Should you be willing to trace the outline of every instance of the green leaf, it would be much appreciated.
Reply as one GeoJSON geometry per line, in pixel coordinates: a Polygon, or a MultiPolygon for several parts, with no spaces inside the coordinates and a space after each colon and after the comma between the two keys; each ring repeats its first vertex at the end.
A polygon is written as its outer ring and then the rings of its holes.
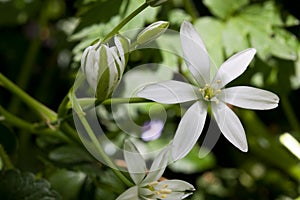
{"type": "Polygon", "coordinates": [[[62,196],[64,200],[70,200],[77,199],[86,178],[86,175],[80,172],[66,171],[68,170],[61,169],[63,170],[58,170],[56,171],[49,177],[49,181],[54,189],[56,189],[62,196]]]}
{"type": "Polygon", "coordinates": [[[146,164],[142,156],[139,152],[135,145],[130,140],[126,140],[124,144],[124,156],[125,160],[130,176],[131,177],[135,184],[139,184],[142,181],[146,174],[146,164]]]}
{"type": "Polygon", "coordinates": [[[225,24],[222,35],[222,40],[224,45],[226,56],[227,58],[235,53],[236,53],[249,47],[249,43],[247,37],[247,32],[244,28],[242,24],[239,23],[239,18],[235,18],[237,17],[231,19],[225,24]]]}
{"type": "Polygon", "coordinates": [[[60,147],[59,147],[50,152],[49,157],[51,160],[62,163],[69,164],[73,164],[83,162],[91,161],[93,160],[91,157],[87,152],[80,148],[75,146],[62,146],[60,147]]]}
{"type": "Polygon", "coordinates": [[[227,1],[221,0],[204,0],[203,2],[215,16],[225,19],[231,16],[232,15],[242,7],[248,4],[249,2],[249,0],[225,0],[227,1]]]}
{"type": "Polygon", "coordinates": [[[32,200],[56,200],[61,199],[60,195],[56,191],[52,190],[50,184],[44,179],[38,179],[31,173],[22,173],[16,170],[3,171],[5,172],[0,173],[0,199],[11,200],[17,200],[21,199],[32,200]]]}
{"type": "Polygon", "coordinates": [[[78,27],[77,26],[76,31],[78,31],[84,28],[93,24],[97,24],[103,22],[108,22],[111,18],[113,16],[117,15],[119,11],[122,4],[122,0],[107,0],[105,1],[99,1],[91,3],[87,5],[78,5],[79,9],[79,13],[78,14],[80,18],[80,23],[78,27]]]}

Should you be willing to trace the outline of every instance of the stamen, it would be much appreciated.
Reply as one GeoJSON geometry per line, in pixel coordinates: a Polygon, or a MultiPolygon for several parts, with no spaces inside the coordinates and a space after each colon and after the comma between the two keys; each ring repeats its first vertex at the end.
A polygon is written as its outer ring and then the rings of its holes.
{"type": "Polygon", "coordinates": [[[166,194],[163,194],[159,197],[164,198],[168,197],[167,196],[166,194]]]}
{"type": "Polygon", "coordinates": [[[221,83],[221,80],[216,80],[216,83],[219,84],[221,83]]]}
{"type": "Polygon", "coordinates": [[[152,187],[158,185],[158,182],[156,181],[152,182],[148,185],[152,187]]]}
{"type": "Polygon", "coordinates": [[[163,194],[170,194],[172,191],[173,190],[167,189],[162,189],[159,191],[163,194]]]}

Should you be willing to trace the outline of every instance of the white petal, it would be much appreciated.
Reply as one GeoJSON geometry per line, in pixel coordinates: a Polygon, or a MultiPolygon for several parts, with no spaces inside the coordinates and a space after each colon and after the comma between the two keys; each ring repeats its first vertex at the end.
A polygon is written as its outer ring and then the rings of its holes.
{"type": "Polygon", "coordinates": [[[224,100],[225,102],[242,108],[251,109],[263,110],[276,108],[278,105],[279,101],[279,97],[275,94],[271,92],[264,90],[256,88],[244,86],[236,86],[238,87],[233,87],[224,89],[224,100]]]}
{"type": "Polygon", "coordinates": [[[116,200],[138,200],[138,188],[139,187],[136,186],[132,187],[128,189],[119,196],[116,200]]]}
{"type": "Polygon", "coordinates": [[[197,101],[188,109],[182,118],[179,124],[176,132],[174,138],[172,148],[172,154],[174,161],[178,160],[182,158],[188,154],[193,147],[197,141],[201,133],[204,126],[207,113],[207,105],[205,104],[201,101],[197,101]]]}
{"type": "Polygon", "coordinates": [[[198,88],[194,86],[187,83],[177,81],[169,80],[171,81],[166,81],[158,83],[152,84],[146,86],[140,91],[136,94],[140,97],[152,100],[161,103],[168,104],[172,104],[185,102],[189,101],[196,100],[200,97],[197,96],[201,93],[198,92],[198,88]]]}
{"type": "Polygon", "coordinates": [[[89,49],[86,58],[86,65],[84,69],[85,69],[85,73],[87,80],[87,81],[91,87],[92,87],[94,91],[96,91],[98,80],[98,64],[97,60],[99,60],[99,56],[97,52],[97,51],[94,50],[93,47],[88,47],[89,49]]]}
{"type": "Polygon", "coordinates": [[[246,152],[248,149],[247,141],[244,129],[239,119],[233,111],[222,102],[220,102],[217,104],[213,102],[211,103],[213,115],[214,116],[219,127],[224,136],[234,145],[242,151],[246,152]]]}
{"type": "Polygon", "coordinates": [[[220,67],[215,77],[213,82],[220,80],[220,87],[224,87],[225,85],[233,80],[242,74],[247,68],[249,64],[253,58],[256,52],[255,48],[251,48],[240,52],[234,55],[224,62],[220,67]]]}
{"type": "Polygon", "coordinates": [[[144,180],[143,179],[143,183],[148,183],[156,181],[162,176],[168,163],[169,159],[169,149],[168,147],[159,153],[159,154],[154,160],[152,164],[148,174],[144,180]]]}
{"type": "Polygon", "coordinates": [[[134,182],[135,184],[139,184],[142,181],[146,174],[146,166],[145,162],[143,158],[139,152],[136,147],[130,140],[126,140],[124,144],[124,156],[125,160],[130,176],[134,182]]]}
{"type": "Polygon", "coordinates": [[[175,192],[178,192],[191,191],[195,190],[194,186],[187,182],[180,180],[175,179],[171,180],[167,180],[159,182],[159,184],[155,187],[159,188],[163,188],[164,184],[165,185],[169,186],[167,188],[175,192]]]}
{"type": "Polygon", "coordinates": [[[180,33],[181,44],[183,51],[183,55],[186,63],[189,69],[200,86],[204,86],[205,84],[210,82],[210,63],[209,56],[207,52],[206,48],[202,40],[197,32],[190,22],[184,21],[181,26],[180,33]]]}

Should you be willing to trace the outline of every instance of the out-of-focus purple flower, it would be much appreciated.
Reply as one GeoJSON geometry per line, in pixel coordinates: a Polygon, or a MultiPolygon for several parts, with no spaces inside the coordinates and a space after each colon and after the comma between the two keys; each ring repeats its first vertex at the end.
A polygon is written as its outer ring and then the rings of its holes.
{"type": "Polygon", "coordinates": [[[160,120],[151,120],[153,121],[148,121],[143,125],[142,130],[143,131],[141,136],[142,140],[146,141],[150,141],[158,139],[161,135],[162,131],[164,127],[164,122],[160,120]]]}

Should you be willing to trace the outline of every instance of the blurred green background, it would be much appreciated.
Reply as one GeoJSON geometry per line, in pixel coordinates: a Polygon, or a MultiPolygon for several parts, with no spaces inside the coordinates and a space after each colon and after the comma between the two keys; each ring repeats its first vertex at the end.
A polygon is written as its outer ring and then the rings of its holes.
{"type": "MultiPolygon", "coordinates": [[[[300,142],[300,40],[300,14],[297,0],[171,0],[159,7],[147,8],[122,29],[141,28],[159,20],[169,21],[171,29],[178,31],[183,20],[191,21],[203,39],[212,58],[218,66],[227,58],[237,52],[249,47],[257,48],[257,55],[248,70],[230,85],[250,85],[272,91],[280,96],[279,108],[268,111],[250,111],[234,108],[245,128],[249,145],[249,152],[243,153],[234,148],[227,140],[221,137],[211,153],[203,158],[199,158],[199,145],[195,147],[187,157],[169,167],[163,176],[170,179],[176,178],[185,180],[193,184],[198,190],[189,198],[194,200],[209,199],[276,199],[281,200],[300,199],[300,181],[299,142],[297,155],[288,150],[292,143],[285,144],[280,138],[286,132],[300,142]]],[[[126,16],[145,1],[142,0],[0,0],[0,72],[19,86],[30,95],[55,111],[72,85],[79,66],[82,52],[92,41],[107,34],[126,16]]],[[[111,170],[97,162],[80,144],[69,144],[57,138],[27,129],[18,127],[7,121],[2,115],[4,110],[30,123],[37,123],[41,120],[38,115],[27,106],[18,98],[2,87],[0,81],[0,147],[1,151],[0,162],[0,199],[76,199],[114,199],[125,190],[125,185],[115,178],[111,170]],[[16,171],[6,171],[4,155],[8,155],[16,171]]],[[[139,63],[156,62],[179,68],[178,59],[158,51],[138,51],[130,56],[128,69],[139,63]]],[[[173,131],[179,121],[179,114],[170,118],[170,126],[166,126],[167,131],[173,131]]],[[[118,132],[111,131],[109,125],[105,128],[113,139],[118,132]]],[[[139,110],[140,119],[146,119],[147,111],[139,110]]],[[[170,106],[167,110],[175,109],[170,106]]]]}

